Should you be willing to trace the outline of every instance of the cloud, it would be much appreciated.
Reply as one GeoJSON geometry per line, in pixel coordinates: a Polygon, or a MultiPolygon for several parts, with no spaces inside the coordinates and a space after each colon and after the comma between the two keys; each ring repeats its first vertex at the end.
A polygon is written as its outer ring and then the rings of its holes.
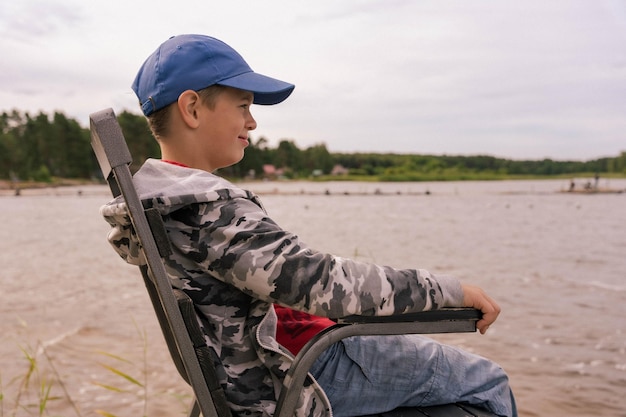
{"type": "Polygon", "coordinates": [[[3,2],[0,6],[0,18],[2,22],[0,34],[4,40],[8,39],[20,43],[28,43],[59,34],[76,25],[81,19],[79,8],[61,1],[47,0],[32,0],[28,1],[3,2]]]}
{"type": "Polygon", "coordinates": [[[282,105],[254,108],[259,126],[256,133],[274,142],[291,137],[302,147],[324,141],[333,151],[378,151],[444,153],[485,153],[515,157],[589,158],[600,155],[614,155],[625,148],[620,133],[626,131],[626,49],[626,5],[617,0],[491,1],[437,0],[349,1],[320,0],[315,2],[241,0],[237,2],[189,1],[183,9],[175,1],[155,7],[145,0],[132,1],[111,0],[104,5],[88,7],[76,0],[25,0],[0,4],[0,49],[11,58],[0,61],[0,108],[62,109],[85,125],[88,113],[112,105],[117,111],[137,108],[130,84],[139,65],[159,44],[173,34],[194,32],[210,34],[226,41],[241,53],[255,70],[296,84],[296,92],[282,105]]]}

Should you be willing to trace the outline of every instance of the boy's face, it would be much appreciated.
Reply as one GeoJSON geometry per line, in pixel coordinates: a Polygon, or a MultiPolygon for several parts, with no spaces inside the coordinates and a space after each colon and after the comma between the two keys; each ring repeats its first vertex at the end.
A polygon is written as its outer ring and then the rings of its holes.
{"type": "Polygon", "coordinates": [[[243,158],[244,150],[248,145],[248,133],[256,128],[256,122],[249,111],[253,101],[253,93],[233,88],[226,88],[216,97],[214,109],[203,104],[201,111],[201,121],[199,143],[198,147],[195,151],[202,152],[201,158],[207,162],[211,171],[226,167],[235,164],[243,158]]]}

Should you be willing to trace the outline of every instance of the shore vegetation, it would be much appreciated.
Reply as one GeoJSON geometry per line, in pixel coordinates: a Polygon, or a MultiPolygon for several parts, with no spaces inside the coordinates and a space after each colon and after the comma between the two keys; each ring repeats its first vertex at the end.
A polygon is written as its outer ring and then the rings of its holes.
{"type": "MultiPolygon", "coordinates": [[[[449,181],[593,177],[597,175],[604,177],[626,177],[626,150],[615,156],[582,161],[545,159],[539,160],[515,160],[486,155],[437,155],[382,153],[331,153],[323,141],[301,150],[294,139],[280,139],[276,147],[271,147],[266,137],[252,138],[242,161],[232,167],[219,171],[221,175],[233,180],[304,179],[319,181],[449,181]]],[[[51,115],[41,112],[34,115],[14,109],[0,113],[0,188],[26,188],[72,184],[101,180],[96,159],[91,149],[89,129],[59,111],[51,115]]],[[[124,110],[117,116],[134,159],[131,170],[136,170],[146,158],[160,158],[159,147],[150,132],[145,117],[124,110]]]]}

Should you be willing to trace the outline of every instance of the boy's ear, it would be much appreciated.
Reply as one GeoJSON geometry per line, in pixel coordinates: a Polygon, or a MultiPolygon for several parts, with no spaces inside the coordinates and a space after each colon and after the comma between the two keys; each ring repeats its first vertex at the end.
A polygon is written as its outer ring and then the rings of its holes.
{"type": "Polygon", "coordinates": [[[199,108],[202,104],[198,93],[192,90],[185,90],[179,97],[177,103],[177,107],[182,120],[191,128],[194,129],[198,127],[200,122],[199,115],[199,108]]]}

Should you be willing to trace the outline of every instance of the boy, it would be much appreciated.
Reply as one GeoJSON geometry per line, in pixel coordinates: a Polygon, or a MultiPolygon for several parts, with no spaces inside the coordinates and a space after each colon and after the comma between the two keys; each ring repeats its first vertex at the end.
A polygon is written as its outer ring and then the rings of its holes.
{"type": "MultiPolygon", "coordinates": [[[[453,306],[478,307],[484,314],[477,327],[483,334],[499,314],[500,307],[479,288],[461,284],[455,279],[415,269],[401,270],[344,259],[308,248],[297,236],[282,229],[268,217],[256,196],[211,173],[241,160],[251,132],[257,125],[250,111],[251,104],[276,104],[288,98],[295,86],[253,72],[240,55],[220,40],[200,35],[182,35],[168,39],[143,63],[132,86],[162,151],[162,160],[148,160],[133,178],[144,205],[160,210],[175,253],[165,260],[174,285],[186,291],[197,307],[208,344],[216,351],[218,371],[232,410],[237,415],[272,416],[281,380],[298,350],[315,333],[333,323],[328,319],[351,315],[390,315],[453,306]]],[[[417,335],[381,337],[354,337],[333,345],[316,361],[296,412],[301,416],[354,416],[378,413],[402,406],[430,405],[454,402],[467,402],[484,407],[500,415],[516,415],[514,400],[504,371],[490,361],[417,335]]],[[[116,200],[103,207],[101,212],[113,227],[108,240],[128,263],[142,263],[124,206],[116,200]]]]}

